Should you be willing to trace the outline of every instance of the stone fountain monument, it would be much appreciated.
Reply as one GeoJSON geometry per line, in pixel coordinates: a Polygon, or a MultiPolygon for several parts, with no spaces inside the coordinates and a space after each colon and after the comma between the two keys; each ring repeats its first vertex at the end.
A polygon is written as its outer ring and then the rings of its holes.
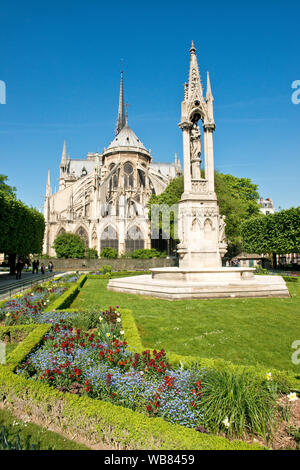
{"type": "Polygon", "coordinates": [[[140,294],[173,300],[180,299],[209,298],[244,297],[288,297],[289,293],[283,278],[279,276],[254,276],[254,268],[222,267],[222,260],[227,248],[225,237],[225,218],[220,214],[214,184],[214,170],[213,133],[216,127],[213,112],[213,96],[208,72],[207,77],[206,97],[204,95],[196,55],[196,50],[192,41],[190,52],[189,82],[184,85],[184,99],[181,106],[181,121],[179,125],[183,133],[184,190],[178,208],[178,234],[180,242],[177,246],[179,258],[179,267],[151,269],[152,275],[146,275],[110,280],[108,286],[109,290],[140,294]],[[200,124],[202,125],[203,137],[203,153],[202,148],[200,124]],[[204,167],[200,166],[204,155],[204,167]]]}

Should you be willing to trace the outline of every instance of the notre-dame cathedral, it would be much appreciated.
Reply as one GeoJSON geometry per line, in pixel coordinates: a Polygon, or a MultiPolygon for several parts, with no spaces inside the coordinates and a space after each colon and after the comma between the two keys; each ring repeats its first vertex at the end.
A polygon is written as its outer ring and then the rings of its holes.
{"type": "Polygon", "coordinates": [[[43,252],[55,257],[53,245],[55,238],[64,231],[78,234],[83,240],[87,248],[95,248],[100,255],[103,248],[110,247],[115,248],[119,254],[141,248],[151,248],[151,235],[147,204],[152,194],[158,195],[162,193],[173,178],[182,174],[180,162],[175,154],[175,163],[162,163],[154,162],[151,153],[143,144],[128,125],[128,117],[125,113],[123,86],[123,73],[121,72],[120,90],[118,115],[114,139],[102,153],[88,153],[85,159],[72,159],[67,156],[66,143],[64,142],[60,166],[59,188],[52,193],[49,171],[44,206],[44,214],[46,225],[43,252]]]}

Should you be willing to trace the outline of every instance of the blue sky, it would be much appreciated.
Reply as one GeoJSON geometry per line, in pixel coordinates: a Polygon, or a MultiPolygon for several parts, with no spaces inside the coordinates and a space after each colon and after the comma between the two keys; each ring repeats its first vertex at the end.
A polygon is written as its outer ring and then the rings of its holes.
{"type": "Polygon", "coordinates": [[[71,158],[85,157],[88,152],[101,151],[113,140],[117,112],[121,59],[124,59],[125,100],[129,102],[129,125],[152,153],[155,161],[173,161],[175,152],[182,158],[182,135],[178,127],[184,82],[188,80],[189,52],[191,40],[195,42],[201,76],[206,86],[206,70],[210,72],[214,102],[216,129],[214,136],[215,166],[221,172],[249,178],[258,185],[261,196],[273,198],[275,207],[286,208],[299,205],[300,162],[300,106],[292,103],[292,82],[300,79],[300,7],[293,1],[252,1],[246,6],[241,2],[205,1],[185,2],[181,0],[144,2],[126,1],[102,2],[98,0],[47,2],[0,1],[0,79],[6,83],[6,105],[0,104],[0,173],[7,175],[11,185],[17,186],[17,196],[27,204],[40,208],[43,203],[48,167],[53,185],[58,185],[58,171],[64,138],[71,158]]]}

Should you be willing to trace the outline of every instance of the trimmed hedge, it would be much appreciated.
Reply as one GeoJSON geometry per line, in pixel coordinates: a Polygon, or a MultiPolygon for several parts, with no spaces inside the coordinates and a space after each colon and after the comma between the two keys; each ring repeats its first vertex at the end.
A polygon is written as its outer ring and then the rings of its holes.
{"type": "Polygon", "coordinates": [[[60,297],[49,304],[45,311],[58,310],[66,309],[70,306],[73,301],[77,296],[81,287],[83,286],[87,278],[87,274],[83,274],[74,285],[73,283],[70,288],[60,296],[60,297]]]}
{"type": "Polygon", "coordinates": [[[39,345],[45,335],[52,326],[48,324],[35,325],[31,324],[32,325],[28,325],[8,326],[0,327],[0,331],[5,333],[19,331],[23,330],[27,332],[32,330],[20,344],[8,355],[6,364],[1,366],[10,371],[14,371],[18,364],[23,361],[32,349],[39,345]]]}
{"type": "Polygon", "coordinates": [[[283,275],[282,278],[287,282],[300,282],[300,277],[293,276],[283,275]]]}
{"type": "Polygon", "coordinates": [[[19,338],[18,333],[23,331],[28,334],[29,333],[35,329],[35,326],[31,324],[27,325],[23,325],[5,326],[0,326],[0,341],[2,341],[5,336],[9,335],[12,341],[19,338]]]}
{"type": "Polygon", "coordinates": [[[101,275],[95,274],[96,275],[90,274],[86,276],[88,277],[86,278],[95,280],[98,279],[102,279],[100,280],[106,279],[117,278],[133,276],[138,275],[151,274],[151,271],[120,271],[118,272],[109,272],[101,275]]]}
{"type": "Polygon", "coordinates": [[[74,434],[80,429],[81,437],[97,442],[101,441],[107,446],[112,449],[194,450],[198,449],[215,450],[259,450],[263,448],[257,444],[249,444],[239,440],[230,441],[222,437],[199,433],[192,429],[169,423],[160,418],[150,418],[140,413],[106,402],[68,393],[63,393],[43,383],[27,380],[23,376],[12,373],[18,364],[25,359],[29,352],[39,344],[46,332],[50,329],[50,325],[38,325],[30,335],[11,353],[9,363],[0,367],[0,400],[5,401],[6,406],[11,409],[16,408],[26,411],[26,414],[38,416],[40,421],[46,426],[49,422],[74,434]]]}

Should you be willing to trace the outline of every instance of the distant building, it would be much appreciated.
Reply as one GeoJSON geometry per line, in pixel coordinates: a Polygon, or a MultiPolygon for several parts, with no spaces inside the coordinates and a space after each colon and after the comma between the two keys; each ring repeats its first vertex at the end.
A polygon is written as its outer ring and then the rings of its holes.
{"type": "Polygon", "coordinates": [[[273,201],[271,198],[265,198],[267,199],[260,198],[259,201],[260,208],[261,212],[265,214],[266,215],[275,213],[275,211],[273,201]]]}
{"type": "Polygon", "coordinates": [[[127,115],[125,115],[123,91],[123,72],[121,78],[118,116],[114,139],[102,153],[88,153],[86,157],[81,159],[73,159],[67,158],[66,144],[64,143],[60,166],[59,190],[52,193],[49,172],[47,182],[44,209],[46,224],[43,252],[52,256],[56,254],[52,245],[56,237],[63,232],[70,232],[78,234],[83,240],[87,248],[94,248],[100,253],[103,248],[110,247],[115,248],[119,254],[141,248],[151,248],[152,244],[147,204],[152,194],[159,195],[164,191],[172,179],[182,174],[181,166],[176,154],[174,163],[165,163],[153,162],[153,157],[129,126],[127,115]]]}

